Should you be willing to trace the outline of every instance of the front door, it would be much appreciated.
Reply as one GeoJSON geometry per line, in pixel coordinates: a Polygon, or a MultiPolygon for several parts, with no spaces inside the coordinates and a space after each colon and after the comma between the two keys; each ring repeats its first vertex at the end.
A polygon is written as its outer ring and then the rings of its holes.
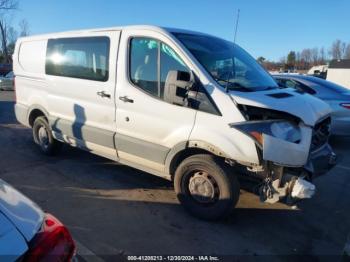
{"type": "Polygon", "coordinates": [[[116,145],[120,159],[159,171],[164,171],[165,160],[168,153],[177,143],[187,142],[194,124],[196,111],[190,108],[171,104],[163,101],[164,86],[167,75],[170,70],[189,71],[190,69],[179,54],[180,50],[175,45],[169,44],[169,40],[165,36],[149,31],[137,31],[129,30],[122,33],[119,56],[118,81],[116,95],[117,108],[116,113],[117,128],[116,145]]]}

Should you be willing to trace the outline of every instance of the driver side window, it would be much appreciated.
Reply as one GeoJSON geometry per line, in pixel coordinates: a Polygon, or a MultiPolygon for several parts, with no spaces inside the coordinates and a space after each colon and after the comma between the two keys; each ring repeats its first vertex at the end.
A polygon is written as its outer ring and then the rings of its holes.
{"type": "Polygon", "coordinates": [[[190,71],[183,61],[182,60],[171,47],[163,43],[161,43],[160,58],[160,97],[163,98],[164,94],[164,89],[167,76],[169,72],[173,70],[182,71],[190,73],[190,71]]]}
{"type": "MultiPolygon", "coordinates": [[[[169,71],[182,71],[190,73],[191,71],[176,52],[169,46],[161,41],[150,38],[140,37],[131,39],[130,45],[129,63],[130,67],[130,79],[133,84],[150,95],[163,100],[165,84],[169,71]]],[[[219,115],[220,113],[200,83],[199,83],[193,92],[190,92],[189,97],[190,102],[188,106],[201,111],[219,115]]]]}
{"type": "Polygon", "coordinates": [[[130,78],[133,84],[149,94],[156,97],[163,99],[166,79],[169,72],[173,70],[191,72],[182,60],[171,47],[157,40],[149,38],[134,38],[131,40],[130,59],[130,78]]]}
{"type": "Polygon", "coordinates": [[[158,57],[158,50],[159,42],[155,40],[146,38],[135,38],[131,40],[130,51],[130,78],[133,84],[134,84],[147,93],[154,96],[158,96],[158,57]]]}

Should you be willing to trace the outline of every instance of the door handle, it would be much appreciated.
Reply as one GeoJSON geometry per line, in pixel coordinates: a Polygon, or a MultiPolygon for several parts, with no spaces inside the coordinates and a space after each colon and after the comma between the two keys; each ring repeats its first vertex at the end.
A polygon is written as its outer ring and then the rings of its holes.
{"type": "Polygon", "coordinates": [[[129,103],[134,103],[134,100],[129,98],[126,96],[120,96],[119,99],[124,102],[129,103]]]}
{"type": "Polygon", "coordinates": [[[103,98],[107,97],[105,98],[111,98],[111,95],[107,93],[104,91],[101,91],[97,92],[97,95],[102,97],[103,98]]]}

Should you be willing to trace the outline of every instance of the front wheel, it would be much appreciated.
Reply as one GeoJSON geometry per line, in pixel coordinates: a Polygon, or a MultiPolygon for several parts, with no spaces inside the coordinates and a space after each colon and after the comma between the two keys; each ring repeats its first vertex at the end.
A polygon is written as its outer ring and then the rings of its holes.
{"type": "Polygon", "coordinates": [[[42,152],[46,155],[51,155],[49,156],[56,154],[60,149],[62,145],[62,143],[54,139],[49,125],[48,122],[45,117],[39,117],[35,119],[33,127],[33,137],[36,144],[38,144],[42,152]]]}
{"type": "Polygon", "coordinates": [[[179,200],[186,210],[193,215],[201,219],[208,220],[217,220],[226,216],[233,210],[237,203],[239,198],[240,190],[238,179],[234,174],[230,174],[229,170],[222,161],[214,156],[202,154],[204,155],[195,155],[186,159],[180,164],[175,173],[174,182],[175,191],[179,200]]]}

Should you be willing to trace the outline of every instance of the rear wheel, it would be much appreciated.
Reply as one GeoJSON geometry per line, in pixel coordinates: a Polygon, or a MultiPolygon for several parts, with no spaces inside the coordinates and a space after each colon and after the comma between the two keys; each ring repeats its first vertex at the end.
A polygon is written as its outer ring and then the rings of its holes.
{"type": "Polygon", "coordinates": [[[46,118],[42,116],[36,118],[33,125],[33,137],[35,142],[40,148],[43,153],[50,156],[56,154],[60,149],[62,145],[62,143],[54,139],[51,129],[46,118]]]}
{"type": "Polygon", "coordinates": [[[240,190],[239,182],[236,176],[232,174],[225,164],[214,156],[205,154],[203,155],[194,155],[184,160],[179,166],[176,171],[174,181],[174,186],[179,200],[186,210],[193,215],[201,219],[210,220],[216,220],[224,217],[232,211],[238,202],[240,190]]]}

